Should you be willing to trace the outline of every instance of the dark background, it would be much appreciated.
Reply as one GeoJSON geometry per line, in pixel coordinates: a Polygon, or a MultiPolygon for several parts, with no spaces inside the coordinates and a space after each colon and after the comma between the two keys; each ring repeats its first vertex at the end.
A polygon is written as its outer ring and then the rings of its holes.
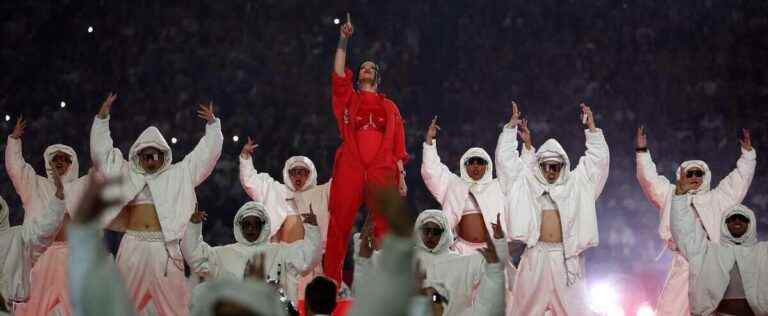
{"type": "MultiPolygon", "coordinates": [[[[81,174],[88,170],[88,130],[102,100],[110,90],[120,94],[113,108],[112,132],[117,146],[125,152],[145,127],[156,124],[168,139],[176,136],[180,141],[172,146],[177,161],[190,151],[202,134],[204,123],[194,115],[197,104],[213,100],[225,134],[224,152],[213,174],[198,189],[201,208],[211,214],[205,228],[206,239],[216,244],[232,241],[231,218],[247,197],[237,181],[237,156],[246,136],[253,136],[260,145],[255,154],[256,168],[280,178],[284,160],[295,153],[310,156],[318,167],[321,183],[328,180],[338,139],[330,107],[330,75],[339,26],[332,21],[350,11],[357,29],[350,43],[350,64],[354,69],[363,59],[372,58],[383,66],[383,91],[398,104],[406,122],[408,149],[414,159],[408,165],[409,199],[415,210],[436,206],[419,177],[421,143],[428,120],[438,114],[442,128],[439,145],[442,160],[457,172],[458,159],[467,147],[482,146],[492,153],[500,127],[508,118],[511,100],[517,100],[529,121],[536,144],[550,137],[558,138],[574,160],[584,152],[584,137],[579,123],[578,104],[583,100],[591,105],[612,149],[610,177],[599,202],[601,246],[588,252],[590,281],[610,280],[627,288],[632,300],[654,303],[668,265],[669,253],[656,258],[663,247],[657,233],[659,214],[643,196],[634,175],[634,129],[645,123],[652,152],[662,174],[672,177],[679,162],[693,158],[707,161],[713,171],[713,186],[734,167],[739,154],[737,135],[741,127],[751,128],[759,156],[757,174],[745,203],[757,211],[762,232],[768,227],[765,160],[761,154],[766,147],[765,103],[768,92],[768,2],[693,0],[640,2],[630,1],[336,1],[236,1],[6,1],[0,4],[0,132],[9,134],[19,114],[30,120],[24,139],[25,158],[43,174],[42,152],[47,145],[59,142],[73,146],[80,154],[81,174]]],[[[23,217],[18,198],[5,174],[0,172],[0,193],[11,204],[13,224],[23,217]]]]}

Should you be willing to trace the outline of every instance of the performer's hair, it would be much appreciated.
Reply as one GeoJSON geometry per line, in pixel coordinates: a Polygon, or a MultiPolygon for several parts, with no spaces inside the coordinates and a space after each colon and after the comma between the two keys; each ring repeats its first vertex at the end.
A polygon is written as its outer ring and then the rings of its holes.
{"type": "Polygon", "coordinates": [[[336,298],[337,288],[335,283],[326,277],[318,276],[313,279],[305,288],[305,298],[306,308],[307,308],[314,313],[319,314],[326,314],[330,315],[336,307],[336,298]]]}
{"type": "Polygon", "coordinates": [[[382,79],[381,73],[381,69],[382,67],[371,59],[365,59],[360,65],[357,69],[357,82],[356,80],[358,87],[357,87],[359,90],[359,78],[360,70],[362,69],[362,65],[367,62],[370,62],[374,64],[375,68],[375,73],[374,82],[377,87],[380,87],[382,79]]]}

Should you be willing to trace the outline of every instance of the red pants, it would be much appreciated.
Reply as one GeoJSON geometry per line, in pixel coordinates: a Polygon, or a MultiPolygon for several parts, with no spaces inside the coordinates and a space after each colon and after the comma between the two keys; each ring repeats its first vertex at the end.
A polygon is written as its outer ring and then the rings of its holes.
{"type": "Polygon", "coordinates": [[[330,218],[323,267],[325,275],[341,284],[342,267],[355,218],[360,207],[364,201],[372,212],[374,228],[374,237],[379,240],[388,230],[387,220],[379,213],[375,200],[376,189],[384,187],[397,187],[399,182],[397,167],[393,165],[391,168],[383,167],[374,167],[366,170],[353,164],[346,164],[342,163],[335,164],[329,204],[330,218]]]}

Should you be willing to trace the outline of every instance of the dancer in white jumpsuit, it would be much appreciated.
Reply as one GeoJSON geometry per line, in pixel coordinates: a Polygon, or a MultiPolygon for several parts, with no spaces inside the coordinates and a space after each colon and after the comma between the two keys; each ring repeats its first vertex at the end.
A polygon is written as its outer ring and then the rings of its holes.
{"type": "MultiPolygon", "coordinates": [[[[586,300],[586,289],[583,251],[598,245],[598,233],[595,203],[605,184],[609,168],[609,150],[602,131],[595,126],[593,115],[590,108],[581,104],[582,120],[588,128],[585,132],[587,149],[575,169],[571,170],[571,163],[565,151],[555,139],[548,139],[535,154],[535,164],[528,165],[511,185],[511,190],[507,193],[508,203],[507,231],[510,238],[523,241],[527,246],[518,269],[514,291],[513,315],[542,315],[547,311],[555,315],[592,315],[586,300]]],[[[513,161],[505,161],[510,164],[524,164],[517,156],[513,161]]]]}
{"type": "MultiPolygon", "coordinates": [[[[676,171],[676,181],[690,183],[694,188],[687,193],[687,198],[694,201],[709,238],[716,243],[719,242],[721,218],[734,205],[741,203],[747,193],[753,179],[756,165],[756,153],[751,144],[751,138],[748,130],[743,130],[744,137],[741,141],[741,155],[736,164],[736,168],[719,182],[718,186],[710,190],[712,175],[708,166],[704,161],[694,160],[683,162],[676,171]]],[[[642,126],[637,130],[636,150],[637,178],[646,197],[660,212],[659,234],[673,254],[672,263],[657,304],[657,315],[683,316],[690,314],[688,299],[688,263],[682,256],[672,238],[669,226],[669,213],[675,187],[667,178],[659,174],[647,146],[647,137],[642,126]]]]}
{"type": "MultiPolygon", "coordinates": [[[[19,119],[13,131],[9,137],[5,150],[5,165],[8,175],[21,199],[25,212],[24,223],[37,218],[39,212],[46,209],[48,201],[52,199],[56,189],[52,176],[54,172],[60,176],[63,183],[66,199],[65,204],[68,215],[65,219],[65,225],[75,208],[88,181],[86,176],[80,177],[78,157],[74,149],[66,145],[58,144],[49,146],[43,151],[47,177],[39,176],[32,167],[25,160],[22,155],[22,137],[27,123],[23,119],[19,119]]],[[[65,230],[61,230],[45,253],[38,259],[32,271],[30,295],[29,301],[25,304],[19,304],[16,315],[71,315],[72,313],[68,298],[66,267],[68,248],[66,240],[65,230]]]]}
{"type": "Polygon", "coordinates": [[[676,189],[670,212],[671,233],[682,255],[688,260],[690,277],[689,294],[691,315],[703,316],[716,315],[768,315],[768,242],[757,242],[757,220],[754,213],[744,205],[735,205],[721,218],[719,243],[712,241],[697,218],[698,209],[692,206],[686,193],[693,188],[680,184],[676,189]]]}
{"type": "Polygon", "coordinates": [[[116,95],[109,95],[94,120],[91,132],[91,152],[94,162],[107,178],[119,177],[123,180],[120,185],[108,190],[107,194],[118,198],[121,202],[107,209],[103,217],[104,223],[110,230],[125,231],[117,256],[117,265],[134,300],[136,309],[141,313],[155,313],[159,315],[185,315],[188,309],[189,291],[184,273],[184,261],[180,249],[181,240],[185,233],[190,216],[194,213],[197,201],[194,189],[206,179],[214,169],[221,153],[223,140],[220,121],[214,116],[213,105],[200,106],[197,116],[206,121],[205,133],[194,149],[179,162],[173,163],[171,149],[158,129],[154,127],[147,128],[131,147],[127,161],[119,149],[114,147],[109,128],[109,113],[116,95]]]}
{"type": "Polygon", "coordinates": [[[238,211],[233,221],[234,232],[236,243],[214,247],[210,246],[202,240],[202,219],[205,215],[201,212],[196,212],[192,217],[184,241],[184,255],[192,271],[208,280],[226,279],[243,280],[246,264],[258,254],[264,253],[264,268],[268,280],[276,281],[285,292],[286,297],[295,303],[299,300],[297,276],[309,270],[321,260],[321,253],[320,234],[316,218],[312,212],[305,215],[305,226],[306,238],[292,243],[269,243],[271,220],[267,214],[269,213],[261,203],[251,201],[243,205],[238,211]]]}
{"type": "MultiPolygon", "coordinates": [[[[21,225],[11,227],[8,218],[10,211],[6,201],[0,196],[0,255],[0,293],[4,299],[0,304],[4,304],[8,309],[18,315],[18,307],[22,306],[27,307],[25,314],[35,315],[36,307],[24,304],[22,302],[29,302],[31,293],[30,274],[40,257],[54,241],[55,236],[61,228],[65,213],[65,204],[64,191],[61,182],[54,179],[56,190],[42,210],[36,210],[36,216],[29,219],[21,225]]],[[[48,315],[52,313],[43,312],[39,315],[48,315]]]]}

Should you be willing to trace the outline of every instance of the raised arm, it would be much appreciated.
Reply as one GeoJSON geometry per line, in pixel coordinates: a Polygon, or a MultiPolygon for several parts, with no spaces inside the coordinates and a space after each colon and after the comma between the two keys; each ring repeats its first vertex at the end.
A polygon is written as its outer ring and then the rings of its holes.
{"type": "Polygon", "coordinates": [[[695,264],[698,260],[702,260],[704,254],[708,246],[707,235],[701,224],[697,221],[695,211],[691,205],[686,194],[690,189],[683,181],[678,181],[675,193],[673,197],[670,214],[670,223],[671,233],[673,238],[683,255],[691,264],[695,264]]]}
{"type": "Polygon", "coordinates": [[[22,138],[26,125],[26,121],[22,118],[18,118],[15,126],[8,138],[5,150],[5,163],[6,171],[16,191],[25,203],[33,192],[37,190],[38,181],[48,180],[36,174],[35,170],[24,159],[22,153],[22,138]]]}
{"type": "Polygon", "coordinates": [[[354,31],[349,14],[347,14],[347,21],[340,27],[340,36],[334,59],[334,69],[331,80],[332,86],[332,106],[342,140],[345,137],[342,126],[348,123],[348,108],[350,100],[353,94],[352,71],[346,68],[347,43],[349,38],[354,31]]]}
{"type": "Polygon", "coordinates": [[[258,147],[249,136],[247,142],[244,146],[239,157],[239,179],[244,190],[254,201],[264,203],[269,190],[283,184],[276,181],[267,173],[258,173],[253,165],[252,156],[253,151],[258,147]]]}
{"type": "Polygon", "coordinates": [[[740,141],[741,145],[741,155],[736,164],[736,168],[720,181],[716,188],[713,189],[713,201],[718,201],[719,204],[724,206],[719,209],[724,213],[731,210],[727,208],[733,205],[740,204],[746,195],[750,187],[755,174],[756,162],[756,152],[752,145],[750,131],[744,128],[743,133],[743,137],[740,141]]]}
{"type": "Polygon", "coordinates": [[[437,116],[435,116],[431,122],[428,128],[423,145],[423,153],[421,170],[421,174],[425,184],[437,201],[442,204],[444,201],[446,193],[451,181],[457,176],[451,172],[441,161],[436,148],[436,136],[440,128],[437,124],[437,116]]]}
{"type": "Polygon", "coordinates": [[[123,157],[122,152],[118,149],[114,147],[109,125],[111,106],[118,95],[110,93],[102,104],[98,113],[94,120],[90,133],[90,142],[91,158],[95,166],[101,171],[110,176],[115,175],[127,162],[123,157]]]}
{"type": "Polygon", "coordinates": [[[291,265],[300,273],[304,273],[313,269],[322,259],[322,249],[320,231],[318,224],[316,215],[310,205],[310,212],[301,214],[304,219],[305,238],[294,242],[288,245],[287,251],[288,251],[287,257],[291,265]]]}
{"type": "Polygon", "coordinates": [[[33,264],[40,255],[42,255],[51,244],[63,221],[65,212],[64,191],[63,185],[59,176],[55,171],[51,171],[56,189],[55,193],[49,200],[46,209],[40,214],[33,217],[23,225],[22,232],[22,238],[25,244],[29,249],[33,264]]]}
{"type": "Polygon", "coordinates": [[[341,77],[345,77],[346,57],[347,47],[347,43],[349,38],[354,33],[354,28],[352,24],[350,15],[351,14],[347,13],[347,19],[345,23],[341,26],[340,31],[340,35],[334,59],[334,71],[337,76],[341,77]]]}
{"type": "Polygon", "coordinates": [[[182,253],[185,260],[193,272],[205,278],[216,278],[219,273],[219,265],[215,258],[215,249],[203,241],[202,232],[202,221],[207,217],[207,213],[196,210],[192,215],[182,242],[182,253]]]}
{"type": "Polygon", "coordinates": [[[610,159],[609,149],[602,131],[596,127],[593,114],[589,106],[581,103],[582,119],[587,127],[585,132],[586,138],[586,153],[580,158],[579,163],[575,170],[576,173],[583,172],[594,186],[595,199],[601,194],[607,179],[609,171],[610,159]]]}
{"type": "MultiPolygon", "coordinates": [[[[527,120],[521,120],[518,105],[512,101],[513,110],[510,120],[504,127],[498,139],[495,156],[497,176],[502,187],[503,192],[507,193],[510,186],[519,177],[521,173],[527,170],[527,164],[531,161],[524,161],[518,151],[518,142],[517,137],[520,136],[524,143],[524,152],[531,152],[533,149],[530,132],[527,120]]],[[[527,157],[532,159],[532,154],[527,157]]]]}
{"type": "Polygon", "coordinates": [[[636,136],[636,176],[644,194],[649,201],[658,209],[662,209],[670,192],[674,187],[667,178],[658,174],[656,166],[647,147],[647,137],[643,126],[638,128],[636,136]]]}
{"type": "Polygon", "coordinates": [[[223,143],[223,136],[221,130],[221,123],[219,119],[215,117],[214,112],[213,104],[212,102],[207,105],[200,105],[198,112],[198,117],[206,121],[205,133],[193,150],[193,151],[186,155],[182,162],[188,169],[194,181],[193,185],[197,186],[205,180],[211,173],[215,167],[221,154],[223,143]]]}

